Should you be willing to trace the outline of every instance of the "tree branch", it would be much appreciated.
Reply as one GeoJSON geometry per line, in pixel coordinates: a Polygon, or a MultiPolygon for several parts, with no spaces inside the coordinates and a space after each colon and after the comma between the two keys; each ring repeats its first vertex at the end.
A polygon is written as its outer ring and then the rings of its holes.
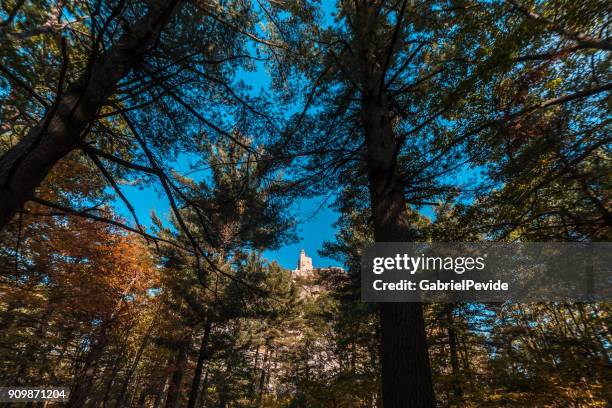
{"type": "Polygon", "coordinates": [[[590,48],[608,51],[612,51],[612,42],[609,38],[601,39],[597,39],[580,32],[568,30],[539,14],[530,10],[526,7],[521,5],[515,0],[507,0],[515,9],[530,19],[541,23],[549,27],[554,31],[566,38],[576,42],[576,43],[584,48],[590,48]]]}
{"type": "Polygon", "coordinates": [[[94,163],[98,169],[102,172],[103,175],[124,203],[128,209],[132,216],[138,229],[142,232],[144,232],[144,229],[140,223],[133,207],[130,202],[120,189],[117,183],[112,176],[108,171],[95,153],[86,150],[86,153],[94,163]]]}
{"type": "Polygon", "coordinates": [[[378,96],[381,97],[384,89],[385,89],[385,81],[386,73],[390,64],[391,59],[394,52],[395,45],[397,41],[401,28],[406,7],[408,0],[403,0],[399,14],[397,20],[390,45],[386,54],[386,57],[381,76],[380,81],[378,96]]]}
{"type": "Polygon", "coordinates": [[[93,214],[89,213],[92,209],[77,210],[55,203],[33,196],[30,200],[47,207],[60,211],[59,213],[44,213],[23,211],[25,212],[22,213],[37,216],[75,216],[85,218],[115,226],[127,231],[132,232],[155,241],[164,242],[183,250],[189,251],[189,249],[175,242],[144,232],[120,222],[93,214]]]}

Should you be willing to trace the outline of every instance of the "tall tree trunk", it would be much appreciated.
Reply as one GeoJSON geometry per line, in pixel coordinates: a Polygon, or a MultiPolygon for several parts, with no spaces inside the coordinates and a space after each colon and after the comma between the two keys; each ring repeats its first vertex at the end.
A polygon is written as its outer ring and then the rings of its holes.
{"type": "Polygon", "coordinates": [[[83,367],[76,375],[74,385],[70,391],[69,399],[65,406],[68,408],[79,408],[83,406],[88,397],[94,381],[98,366],[99,360],[103,354],[109,341],[108,334],[111,324],[109,321],[104,321],[101,326],[99,332],[86,355],[83,367]]]}
{"type": "MultiPolygon", "coordinates": [[[[126,335],[121,348],[120,353],[118,353],[111,366],[109,378],[106,384],[105,390],[102,401],[102,407],[106,408],[111,394],[111,390],[120,367],[122,365],[120,362],[123,358],[127,350],[127,342],[129,335],[129,331],[126,331],[126,335]]],[[[103,373],[102,378],[105,377],[103,373]]]]}
{"type": "Polygon", "coordinates": [[[453,308],[454,308],[453,304],[447,304],[445,308],[449,346],[450,352],[450,358],[453,377],[453,391],[454,395],[457,399],[461,398],[462,394],[461,382],[459,380],[460,365],[458,351],[456,331],[454,325],[453,308]]]}
{"type": "Polygon", "coordinates": [[[205,373],[204,378],[202,385],[202,391],[200,397],[200,402],[199,407],[205,407],[207,394],[208,386],[209,373],[208,369],[205,373]]]}
{"type": "MultiPolygon", "coordinates": [[[[422,307],[421,303],[380,303],[381,340],[382,394],[384,408],[415,407],[434,407],[434,398],[422,307]]],[[[370,81],[365,88],[371,90],[363,96],[361,118],[366,140],[368,176],[376,242],[400,242],[413,240],[417,238],[408,216],[402,183],[397,165],[397,158],[399,147],[389,119],[390,113],[384,97],[378,95],[378,81],[370,81]]]]}
{"type": "Polygon", "coordinates": [[[259,383],[258,395],[257,399],[257,403],[260,404],[262,400],[264,391],[266,376],[267,376],[268,362],[269,355],[270,351],[270,340],[267,338],[264,347],[264,353],[262,363],[262,368],[259,383]]]}
{"type": "Polygon", "coordinates": [[[64,93],[58,96],[39,123],[28,132],[26,136],[0,158],[0,231],[5,227],[17,211],[20,211],[57,162],[72,151],[80,147],[89,124],[94,120],[100,109],[116,90],[118,82],[128,74],[151,49],[180,0],[161,0],[149,3],[150,7],[146,15],[130,27],[110,49],[100,57],[91,60],[89,68],[84,75],[66,89],[64,93]]]}
{"type": "Polygon", "coordinates": [[[153,406],[153,408],[159,408],[162,402],[164,393],[165,391],[167,378],[166,377],[162,383],[161,383],[156,395],[153,406]]]}
{"type": "Polygon", "coordinates": [[[224,378],[219,388],[219,403],[218,408],[227,408],[228,404],[229,395],[228,388],[228,382],[231,375],[233,361],[230,355],[227,360],[226,367],[224,374],[224,378]]]}
{"type": "Polygon", "coordinates": [[[22,354],[16,356],[21,360],[16,371],[17,374],[14,380],[14,385],[26,385],[27,378],[26,374],[30,365],[36,365],[32,360],[35,360],[36,353],[36,349],[39,345],[36,340],[43,338],[48,318],[52,314],[52,310],[47,310],[41,318],[34,335],[33,341],[29,342],[22,354]]]}
{"type": "Polygon", "coordinates": [[[81,407],[86,401],[92,387],[94,381],[100,358],[103,354],[109,341],[109,334],[116,326],[116,318],[125,305],[125,295],[129,293],[137,278],[134,278],[124,289],[122,294],[118,299],[115,308],[109,317],[103,320],[101,324],[97,335],[91,344],[90,349],[85,358],[83,367],[80,371],[78,370],[66,407],[72,408],[81,407]]]}
{"type": "Polygon", "coordinates": [[[197,363],[195,370],[190,393],[187,408],[194,408],[197,400],[201,379],[203,368],[204,362],[206,359],[208,352],[208,343],[212,326],[212,320],[209,315],[206,322],[199,352],[197,363]]]}
{"type": "MultiPolygon", "coordinates": [[[[126,394],[127,389],[129,385],[131,379],[137,367],[141,357],[148,344],[154,327],[155,327],[159,313],[156,313],[152,320],[142,341],[131,365],[127,372],[122,384],[121,390],[117,398],[115,406],[116,408],[121,407],[126,394]]],[[[159,312],[159,306],[156,311],[159,312]]]]}
{"type": "MultiPolygon", "coordinates": [[[[159,384],[156,388],[157,391],[156,394],[153,406],[153,408],[159,408],[162,403],[164,395],[166,391],[169,374],[165,373],[163,377],[160,379],[159,384]]],[[[167,371],[174,367],[173,357],[172,359],[171,355],[167,360],[165,366],[167,371]]]]}
{"type": "Polygon", "coordinates": [[[180,394],[180,389],[184,373],[186,368],[188,356],[187,352],[190,345],[190,340],[188,339],[181,342],[178,350],[173,372],[170,381],[165,408],[174,408],[178,407],[178,401],[180,394]]]}

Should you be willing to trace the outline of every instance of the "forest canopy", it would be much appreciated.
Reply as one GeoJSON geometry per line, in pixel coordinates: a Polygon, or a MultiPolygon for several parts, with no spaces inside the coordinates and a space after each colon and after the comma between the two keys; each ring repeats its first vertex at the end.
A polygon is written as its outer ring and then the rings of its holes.
{"type": "Polygon", "coordinates": [[[42,406],[95,407],[501,407],[612,406],[612,320],[609,302],[478,303],[361,303],[360,298],[360,261],[364,248],[375,242],[606,242],[612,239],[612,178],[610,116],[612,82],[609,2],[597,0],[394,0],[4,0],[0,2],[0,387],[68,387],[67,401],[38,403],[42,406]],[[301,241],[296,205],[314,196],[339,215],[319,253],[343,268],[320,268],[301,256],[297,270],[289,270],[262,254],[301,241]],[[143,203],[128,192],[135,188],[162,198],[170,210],[142,219],[143,203]]]}

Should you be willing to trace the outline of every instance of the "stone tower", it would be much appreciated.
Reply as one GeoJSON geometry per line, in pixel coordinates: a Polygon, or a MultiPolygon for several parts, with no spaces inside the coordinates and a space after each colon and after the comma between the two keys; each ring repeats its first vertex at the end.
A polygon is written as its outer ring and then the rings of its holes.
{"type": "Polygon", "coordinates": [[[313,269],[312,258],[308,257],[303,249],[302,249],[299,256],[297,268],[294,272],[298,275],[304,276],[312,274],[313,269]]]}
{"type": "Polygon", "coordinates": [[[314,268],[312,258],[308,257],[302,248],[298,260],[297,268],[291,272],[295,283],[297,282],[299,289],[299,298],[316,297],[323,291],[328,290],[317,280],[324,275],[332,273],[343,273],[343,269],[339,267],[314,268]]]}

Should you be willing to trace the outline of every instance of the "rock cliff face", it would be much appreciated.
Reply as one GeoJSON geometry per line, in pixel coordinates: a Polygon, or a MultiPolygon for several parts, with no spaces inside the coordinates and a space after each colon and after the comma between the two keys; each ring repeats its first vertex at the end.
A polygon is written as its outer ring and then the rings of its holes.
{"type": "Polygon", "coordinates": [[[344,273],[342,268],[334,267],[322,268],[314,267],[312,260],[302,248],[297,261],[297,267],[291,271],[292,280],[299,293],[300,309],[300,318],[275,331],[277,337],[272,337],[258,347],[257,354],[263,356],[263,363],[266,371],[264,388],[268,394],[287,395],[295,392],[295,389],[284,386],[285,379],[295,375],[296,366],[294,362],[289,363],[282,357],[295,355],[296,351],[302,350],[301,358],[306,360],[299,362],[307,367],[320,367],[327,372],[331,373],[340,369],[340,365],[335,361],[330,361],[327,351],[333,348],[335,339],[332,335],[313,338],[307,322],[314,317],[307,315],[314,310],[319,310],[318,301],[325,300],[323,295],[331,290],[326,281],[326,274],[344,273]]]}

